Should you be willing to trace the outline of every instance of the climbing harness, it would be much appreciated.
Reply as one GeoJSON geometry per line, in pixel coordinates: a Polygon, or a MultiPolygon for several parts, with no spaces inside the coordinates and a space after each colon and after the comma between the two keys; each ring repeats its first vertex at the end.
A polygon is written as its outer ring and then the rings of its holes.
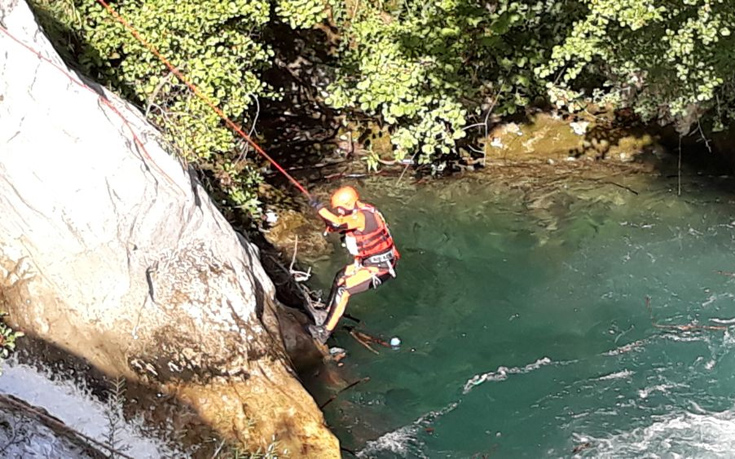
{"type": "Polygon", "coordinates": [[[395,257],[392,251],[383,254],[377,255],[372,256],[366,259],[365,261],[372,264],[390,263],[395,257]]]}

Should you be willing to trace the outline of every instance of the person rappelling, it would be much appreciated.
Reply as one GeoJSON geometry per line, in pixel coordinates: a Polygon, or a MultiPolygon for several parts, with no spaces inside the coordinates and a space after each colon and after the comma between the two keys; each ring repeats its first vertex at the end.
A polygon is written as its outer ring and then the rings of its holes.
{"type": "Polygon", "coordinates": [[[310,205],[315,208],[327,225],[327,231],[339,233],[344,236],[345,245],[354,258],[354,262],[344,268],[336,275],[330,294],[326,309],[314,314],[315,324],[308,329],[313,337],[324,344],[344,314],[350,296],[379,286],[389,279],[396,277],[395,268],[400,255],[395,245],[384,218],[376,208],[360,201],[357,191],[353,187],[345,186],[335,191],[331,197],[331,204],[336,214],[325,208],[319,200],[311,195],[305,187],[295,179],[237,124],[228,117],[223,110],[216,105],[214,100],[208,96],[193,83],[154,46],[143,39],[137,31],[104,0],[97,0],[111,15],[127,29],[181,81],[206,105],[210,107],[224,122],[229,127],[252,146],[256,152],[266,159],[300,191],[307,197],[310,205]]]}
{"type": "Polygon", "coordinates": [[[352,186],[342,186],[331,195],[331,205],[336,214],[329,210],[316,197],[310,197],[309,204],[314,208],[325,223],[327,232],[336,232],[344,236],[344,245],[354,258],[353,263],[349,264],[339,271],[335,277],[326,306],[326,314],[316,314],[315,325],[310,325],[309,330],[313,337],[321,343],[325,343],[338,324],[340,318],[344,315],[350,296],[378,287],[388,280],[396,277],[395,269],[400,256],[383,216],[374,206],[360,201],[358,193],[352,186]]]}

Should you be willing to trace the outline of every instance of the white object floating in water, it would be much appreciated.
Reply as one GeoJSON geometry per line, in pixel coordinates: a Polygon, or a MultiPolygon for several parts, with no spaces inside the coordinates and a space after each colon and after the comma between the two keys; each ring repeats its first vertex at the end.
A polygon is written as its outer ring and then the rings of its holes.
{"type": "Polygon", "coordinates": [[[392,337],[390,341],[390,345],[394,348],[396,348],[400,346],[401,342],[400,338],[396,337],[392,337]]]}

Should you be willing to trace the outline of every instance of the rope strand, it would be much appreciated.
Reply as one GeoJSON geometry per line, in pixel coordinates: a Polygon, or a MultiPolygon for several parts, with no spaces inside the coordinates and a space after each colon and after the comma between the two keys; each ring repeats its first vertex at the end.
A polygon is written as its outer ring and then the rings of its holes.
{"type": "Polygon", "coordinates": [[[195,85],[186,78],[181,71],[176,68],[167,58],[160,53],[156,47],[143,38],[136,29],[104,0],[96,0],[142,44],[153,54],[199,98],[217,113],[220,118],[232,129],[248,142],[255,150],[272,164],[295,186],[304,194],[308,197],[311,197],[310,193],[283,168],[273,159],[248,135],[235,123],[218,107],[195,85]]]}
{"type": "Polygon", "coordinates": [[[72,83],[83,88],[96,96],[100,102],[106,106],[120,118],[125,126],[130,132],[133,138],[134,143],[139,147],[143,154],[150,162],[158,172],[162,174],[170,183],[181,190],[181,188],[153,159],[148,152],[144,145],[128,121],[123,115],[111,102],[111,101],[76,78],[70,73],[45,56],[40,52],[17,38],[4,27],[0,25],[0,30],[12,40],[30,52],[34,54],[41,60],[49,64],[68,78],[72,83]]]}

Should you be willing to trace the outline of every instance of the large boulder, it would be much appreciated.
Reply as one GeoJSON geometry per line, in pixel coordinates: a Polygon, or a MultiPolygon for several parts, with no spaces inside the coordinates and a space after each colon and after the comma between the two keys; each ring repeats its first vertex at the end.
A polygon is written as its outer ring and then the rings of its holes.
{"type": "Polygon", "coordinates": [[[167,150],[165,143],[139,112],[102,87],[85,80],[66,67],[39,28],[24,0],[0,0],[0,153],[0,308],[8,312],[14,325],[33,338],[85,362],[108,377],[121,377],[174,397],[195,410],[201,419],[225,437],[254,447],[274,440],[297,457],[339,458],[338,442],[324,425],[322,414],[291,371],[275,314],[274,287],[261,266],[257,248],[236,233],[217,210],[201,186],[167,150]]]}

